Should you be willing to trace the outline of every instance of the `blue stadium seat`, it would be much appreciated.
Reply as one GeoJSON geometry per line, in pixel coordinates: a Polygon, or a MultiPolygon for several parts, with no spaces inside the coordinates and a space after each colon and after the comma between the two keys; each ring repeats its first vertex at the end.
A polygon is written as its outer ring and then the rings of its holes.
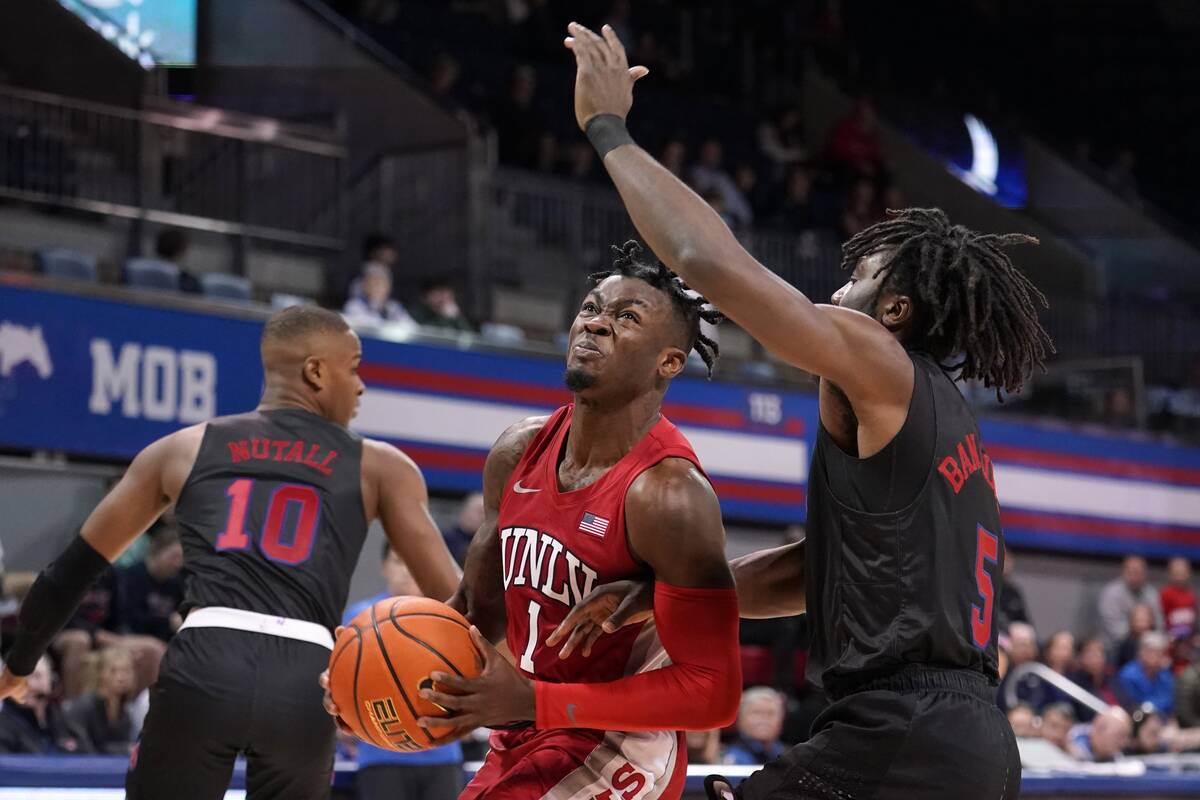
{"type": "Polygon", "coordinates": [[[97,259],[90,255],[66,248],[48,248],[37,251],[34,256],[36,266],[41,273],[51,277],[91,282],[98,281],[97,259]]]}
{"type": "Polygon", "coordinates": [[[245,302],[250,302],[252,289],[250,281],[243,277],[225,273],[204,273],[199,278],[202,294],[206,296],[245,302]]]}
{"type": "Polygon", "coordinates": [[[180,269],[172,263],[152,258],[131,258],[126,261],[125,268],[125,284],[135,287],[161,291],[178,291],[180,287],[180,269]]]}

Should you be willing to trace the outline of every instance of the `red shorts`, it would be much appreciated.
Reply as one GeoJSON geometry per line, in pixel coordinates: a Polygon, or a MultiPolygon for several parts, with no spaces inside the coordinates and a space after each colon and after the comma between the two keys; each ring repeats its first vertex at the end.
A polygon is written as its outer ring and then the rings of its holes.
{"type": "Polygon", "coordinates": [[[678,800],[683,792],[686,775],[686,746],[682,734],[674,732],[627,733],[569,729],[540,730],[528,728],[515,731],[499,731],[492,734],[490,751],[478,773],[458,800],[620,800],[678,800]]]}

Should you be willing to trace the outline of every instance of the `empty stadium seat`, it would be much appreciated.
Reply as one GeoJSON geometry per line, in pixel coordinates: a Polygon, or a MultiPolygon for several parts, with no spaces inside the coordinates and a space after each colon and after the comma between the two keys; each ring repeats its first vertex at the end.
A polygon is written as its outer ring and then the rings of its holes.
{"type": "Polygon", "coordinates": [[[180,286],[180,269],[172,263],[152,258],[130,258],[125,265],[125,283],[133,287],[162,291],[178,291],[180,286]]]}
{"type": "Polygon", "coordinates": [[[252,287],[249,280],[240,276],[223,273],[208,273],[200,275],[199,280],[202,294],[211,297],[247,302],[251,300],[252,287]]]}
{"type": "Polygon", "coordinates": [[[66,248],[47,248],[36,252],[34,257],[36,266],[40,272],[50,277],[92,282],[98,281],[97,259],[90,255],[66,248]]]}

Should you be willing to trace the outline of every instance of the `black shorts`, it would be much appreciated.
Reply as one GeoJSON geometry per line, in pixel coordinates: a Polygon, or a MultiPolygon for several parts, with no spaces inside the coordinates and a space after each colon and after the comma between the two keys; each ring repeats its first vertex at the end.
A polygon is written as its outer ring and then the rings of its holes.
{"type": "Polygon", "coordinates": [[[317,676],[327,667],[330,651],[316,644],[257,633],[219,628],[185,628],[172,640],[152,691],[149,711],[125,781],[129,800],[215,800],[224,796],[238,754],[247,756],[247,789],[250,800],[324,800],[331,792],[336,726],[324,710],[317,676]]]}
{"type": "Polygon", "coordinates": [[[460,763],[435,765],[413,765],[381,764],[359,769],[356,776],[358,800],[456,800],[462,791],[465,782],[463,767],[460,763]]]}
{"type": "Polygon", "coordinates": [[[955,797],[976,800],[1012,800],[1019,796],[1021,766],[1015,738],[1006,718],[995,703],[995,690],[981,674],[957,670],[909,670],[869,684],[833,703],[814,721],[812,738],[746,779],[734,792],[743,800],[944,800],[955,797]]]}

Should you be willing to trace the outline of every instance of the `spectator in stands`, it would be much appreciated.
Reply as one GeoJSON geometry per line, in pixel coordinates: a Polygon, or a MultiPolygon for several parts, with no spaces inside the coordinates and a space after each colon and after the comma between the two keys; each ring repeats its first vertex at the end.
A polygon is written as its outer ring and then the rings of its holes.
{"type": "Polygon", "coordinates": [[[1174,711],[1174,678],[1169,667],[1168,641],[1165,635],[1157,631],[1150,631],[1143,634],[1140,641],[1137,658],[1121,668],[1117,677],[1117,693],[1125,709],[1134,709],[1146,703],[1152,703],[1159,710],[1168,715],[1174,711]]]}
{"type": "Polygon", "coordinates": [[[722,221],[736,233],[739,229],[739,225],[738,220],[729,213],[724,201],[723,195],[715,189],[710,189],[707,191],[700,193],[702,198],[722,220],[722,221]]]}
{"type": "Polygon", "coordinates": [[[46,754],[60,752],[72,752],[78,749],[78,743],[68,730],[59,705],[53,695],[54,675],[49,656],[43,656],[27,679],[27,694],[23,702],[17,702],[11,698],[4,699],[0,712],[0,753],[46,754]]]}
{"type": "Polygon", "coordinates": [[[450,551],[457,562],[461,565],[465,563],[466,554],[472,539],[483,522],[485,514],[484,496],[479,492],[472,492],[465,497],[460,506],[457,520],[453,526],[443,531],[443,536],[450,551]]]}
{"type": "Polygon", "coordinates": [[[779,757],[788,749],[780,739],[783,728],[785,713],[785,700],[781,693],[769,687],[754,687],[743,692],[737,723],[738,737],[727,747],[724,760],[726,764],[743,765],[754,765],[767,763],[779,757]]]}
{"type": "Polygon", "coordinates": [[[431,91],[435,96],[447,101],[456,102],[456,90],[461,73],[461,65],[452,55],[446,52],[441,52],[436,55],[432,62],[429,72],[429,83],[431,91]]]}
{"type": "Polygon", "coordinates": [[[1168,742],[1164,736],[1167,721],[1153,704],[1148,703],[1133,711],[1131,715],[1132,727],[1132,738],[1125,752],[1132,755],[1150,755],[1168,752],[1170,748],[1168,742]]]}
{"type": "Polygon", "coordinates": [[[723,157],[723,147],[717,138],[710,138],[704,141],[699,152],[699,162],[692,167],[690,183],[699,195],[706,196],[713,191],[719,194],[726,213],[734,220],[737,226],[749,226],[754,220],[753,210],[734,180],[722,165],[723,157]]]}
{"type": "Polygon", "coordinates": [[[1132,734],[1132,724],[1129,716],[1122,708],[1114,706],[1104,713],[1096,715],[1091,723],[1076,726],[1071,735],[1071,744],[1078,758],[1085,761],[1100,763],[1120,760],[1132,734]]]}
{"type": "Polygon", "coordinates": [[[155,243],[155,251],[158,258],[175,266],[179,269],[180,279],[179,287],[181,291],[195,293],[199,293],[201,289],[198,279],[185,268],[184,261],[189,246],[189,242],[186,234],[181,228],[164,228],[158,232],[155,243]]]}
{"type": "Polygon", "coordinates": [[[796,166],[788,173],[783,201],[770,222],[771,226],[790,232],[798,232],[823,228],[832,228],[827,210],[822,205],[814,190],[814,178],[811,170],[803,166],[796,166]]]}
{"type": "Polygon", "coordinates": [[[760,151],[773,165],[773,180],[778,181],[795,167],[809,158],[804,139],[801,114],[797,107],[786,107],[772,118],[761,123],[756,131],[760,151]]]}
{"type": "Polygon", "coordinates": [[[128,755],[135,740],[134,722],[130,707],[136,694],[134,662],[129,651],[119,646],[109,646],[91,656],[91,673],[88,691],[69,703],[66,709],[66,720],[71,731],[78,740],[80,752],[108,755],[128,755]]]}
{"type": "Polygon", "coordinates": [[[457,300],[456,291],[451,281],[441,277],[432,277],[422,281],[421,292],[421,300],[412,310],[413,319],[422,326],[469,332],[474,332],[475,328],[463,314],[457,300]]]}
{"type": "Polygon", "coordinates": [[[1175,714],[1180,725],[1185,728],[1200,728],[1200,662],[1196,662],[1186,668],[1176,676],[1175,701],[1175,714]]]}
{"type": "Polygon", "coordinates": [[[764,181],[760,180],[756,170],[748,164],[739,164],[734,173],[734,179],[738,189],[747,200],[756,219],[765,219],[773,213],[776,202],[776,192],[764,181]]]}
{"type": "Polygon", "coordinates": [[[687,147],[683,140],[676,136],[667,141],[663,148],[660,159],[661,164],[676,177],[686,181],[685,172],[687,153],[687,147]]]}
{"type": "Polygon", "coordinates": [[[722,764],[722,759],[720,739],[720,731],[715,729],[707,731],[686,731],[686,740],[688,764],[722,764]]]}
{"type": "MultiPolygon", "coordinates": [[[[1079,646],[1076,658],[1076,669],[1067,676],[1082,688],[1111,704],[1116,704],[1116,698],[1111,687],[1113,671],[1101,639],[1095,637],[1082,641],[1079,646]]],[[[1093,713],[1088,707],[1078,707],[1077,710],[1083,722],[1089,720],[1093,713]]]]}
{"type": "Polygon", "coordinates": [[[876,176],[882,169],[882,150],[875,108],[871,99],[864,95],[858,98],[851,113],[839,120],[834,127],[829,142],[828,152],[831,160],[844,171],[857,175],[876,176]]]}
{"type": "Polygon", "coordinates": [[[183,600],[183,586],[180,574],[183,564],[183,553],[178,532],[172,528],[162,528],[152,536],[144,559],[139,563],[118,570],[118,587],[121,597],[119,605],[123,617],[122,626],[131,633],[151,636],[168,642],[182,622],[177,609],[183,600]]]}
{"type": "Polygon", "coordinates": [[[1041,714],[1041,723],[1039,731],[1042,738],[1051,743],[1067,754],[1074,755],[1070,745],[1070,733],[1077,721],[1075,711],[1071,704],[1063,702],[1055,702],[1044,708],[1041,714]]]}
{"type": "Polygon", "coordinates": [[[412,326],[414,321],[402,304],[393,297],[393,271],[399,257],[395,242],[388,237],[378,234],[372,234],[365,238],[363,248],[363,263],[359,275],[351,284],[348,299],[342,312],[352,324],[382,324],[389,323],[412,326]]]}
{"type": "Polygon", "coordinates": [[[1071,672],[1074,666],[1075,642],[1074,637],[1069,631],[1060,630],[1052,634],[1046,642],[1042,650],[1042,662],[1051,669],[1064,676],[1071,672]]]}
{"type": "Polygon", "coordinates": [[[527,65],[520,65],[514,70],[507,95],[502,103],[494,108],[491,117],[497,133],[499,158],[503,163],[528,169],[550,170],[552,163],[546,163],[548,151],[553,151],[554,137],[548,130],[545,118],[535,101],[537,77],[533,68],[527,65]]]}
{"type": "Polygon", "coordinates": [[[1032,706],[1024,702],[1014,705],[1007,713],[1007,718],[1015,736],[1026,738],[1035,738],[1039,735],[1036,715],[1032,706]]]}
{"type": "Polygon", "coordinates": [[[115,570],[109,569],[98,579],[86,593],[75,614],[55,639],[52,648],[58,656],[62,671],[63,694],[67,699],[74,698],[84,691],[87,680],[87,656],[96,646],[115,641],[119,636],[119,596],[115,570]]]}
{"type": "Polygon", "coordinates": [[[1197,604],[1196,594],[1191,582],[1191,567],[1188,559],[1183,557],[1173,557],[1168,563],[1168,582],[1160,591],[1160,602],[1166,630],[1172,638],[1189,637],[1196,632],[1197,604]]]}
{"type": "Polygon", "coordinates": [[[1006,546],[1003,571],[1004,579],[997,601],[995,611],[997,623],[1002,630],[1007,628],[1014,622],[1032,623],[1025,601],[1022,589],[1013,579],[1016,562],[1013,551],[1006,546]]]}
{"type": "MultiPolygon", "coordinates": [[[[1106,646],[1114,647],[1128,635],[1130,613],[1134,607],[1140,603],[1148,604],[1154,609],[1156,614],[1160,613],[1158,594],[1148,583],[1148,569],[1145,559],[1135,554],[1125,558],[1122,564],[1121,575],[1103,588],[1099,597],[1099,613],[1106,646]]],[[[1157,620],[1154,628],[1161,628],[1161,620],[1157,620]]]]}
{"type": "Polygon", "coordinates": [[[870,179],[863,177],[854,181],[849,192],[846,205],[841,218],[840,231],[843,237],[847,239],[880,220],[881,216],[876,201],[876,191],[874,182],[870,179]]]}
{"type": "Polygon", "coordinates": [[[1113,664],[1119,668],[1136,658],[1142,635],[1147,632],[1155,629],[1155,622],[1154,607],[1148,604],[1138,604],[1130,613],[1128,633],[1124,639],[1119,643],[1113,654],[1113,664]]]}
{"type": "MultiPolygon", "coordinates": [[[[357,787],[359,800],[455,800],[463,787],[463,754],[459,742],[415,753],[401,753],[375,747],[365,742],[357,742],[357,787]]],[[[385,583],[385,591],[350,606],[345,612],[343,623],[347,623],[361,612],[376,603],[389,597],[399,595],[422,596],[421,592],[406,565],[385,540],[381,570],[385,583]]]]}

